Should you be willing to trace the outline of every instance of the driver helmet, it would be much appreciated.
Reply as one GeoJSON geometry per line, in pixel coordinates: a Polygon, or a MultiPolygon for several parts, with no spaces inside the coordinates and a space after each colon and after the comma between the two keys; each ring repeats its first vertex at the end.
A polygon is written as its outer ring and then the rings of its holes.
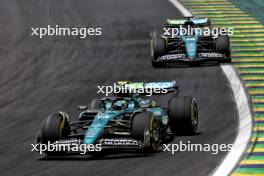
{"type": "Polygon", "coordinates": [[[121,110],[127,108],[127,106],[128,106],[126,101],[124,100],[120,100],[113,103],[113,109],[117,110],[121,110]]]}

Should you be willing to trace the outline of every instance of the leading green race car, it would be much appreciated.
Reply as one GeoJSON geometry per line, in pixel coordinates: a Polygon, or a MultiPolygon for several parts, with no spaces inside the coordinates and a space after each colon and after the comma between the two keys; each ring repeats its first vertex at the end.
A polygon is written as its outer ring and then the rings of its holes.
{"type": "MultiPolygon", "coordinates": [[[[48,116],[44,121],[41,129],[38,134],[36,143],[41,144],[46,144],[50,143],[55,144],[90,144],[95,145],[99,144],[104,149],[114,148],[123,149],[142,149],[148,151],[153,151],[158,150],[162,144],[167,143],[173,139],[176,134],[191,134],[196,133],[198,125],[198,110],[196,100],[191,97],[178,97],[179,89],[175,81],[151,82],[128,82],[117,82],[117,84],[123,90],[130,90],[127,92],[119,92],[110,97],[92,100],[89,106],[80,106],[79,109],[81,110],[78,120],[70,122],[68,113],[62,112],[55,112],[48,116]],[[156,102],[154,96],[159,96],[160,94],[167,95],[164,105],[156,102]],[[154,92],[152,97],[146,96],[149,91],[154,92]]],[[[57,154],[54,152],[45,152],[52,155],[57,154]]]]}
{"type": "Polygon", "coordinates": [[[157,67],[175,63],[178,64],[192,64],[196,65],[202,63],[231,63],[231,55],[230,42],[229,35],[232,35],[232,30],[226,29],[212,28],[210,20],[208,18],[194,17],[189,17],[184,19],[167,19],[165,25],[163,33],[161,34],[156,31],[152,32],[151,47],[151,61],[153,66],[157,67]],[[218,32],[223,33],[217,35],[212,32],[218,32]]]}

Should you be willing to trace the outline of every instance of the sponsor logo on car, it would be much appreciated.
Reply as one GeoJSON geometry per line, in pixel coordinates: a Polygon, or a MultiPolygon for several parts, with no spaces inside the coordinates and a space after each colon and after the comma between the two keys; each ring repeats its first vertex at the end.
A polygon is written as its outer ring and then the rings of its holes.
{"type": "Polygon", "coordinates": [[[181,58],[181,59],[185,58],[185,54],[175,54],[171,55],[167,55],[160,57],[160,59],[158,60],[163,61],[177,59],[181,58]]]}
{"type": "Polygon", "coordinates": [[[137,141],[133,139],[101,139],[100,142],[101,145],[139,145],[138,141],[137,141]]]}
{"type": "Polygon", "coordinates": [[[201,57],[223,57],[223,54],[217,53],[199,53],[198,56],[201,57]]]}

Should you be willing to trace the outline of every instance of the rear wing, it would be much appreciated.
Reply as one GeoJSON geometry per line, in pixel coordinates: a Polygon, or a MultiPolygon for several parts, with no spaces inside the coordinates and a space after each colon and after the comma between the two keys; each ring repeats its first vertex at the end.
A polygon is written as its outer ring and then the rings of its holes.
{"type": "Polygon", "coordinates": [[[210,26],[211,24],[210,19],[202,17],[187,17],[184,19],[167,19],[165,22],[165,26],[168,27],[179,27],[181,25],[186,26],[190,25],[191,26],[201,27],[206,26],[210,26]]]}
{"type": "Polygon", "coordinates": [[[165,22],[165,26],[168,27],[174,27],[182,25],[184,25],[186,21],[186,19],[167,19],[165,22]]]}
{"type": "Polygon", "coordinates": [[[124,90],[128,90],[130,94],[149,94],[151,91],[151,94],[164,94],[177,91],[179,88],[175,80],[171,81],[163,81],[145,82],[135,82],[123,81],[119,81],[116,83],[120,88],[124,90]]]}

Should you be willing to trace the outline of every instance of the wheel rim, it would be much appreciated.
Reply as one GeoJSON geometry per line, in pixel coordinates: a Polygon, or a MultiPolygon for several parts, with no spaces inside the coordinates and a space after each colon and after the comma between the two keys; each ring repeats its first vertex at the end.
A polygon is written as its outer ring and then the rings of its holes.
{"type": "Polygon", "coordinates": [[[157,122],[155,121],[154,121],[152,129],[152,137],[155,142],[158,142],[159,140],[159,127],[157,122]]]}

